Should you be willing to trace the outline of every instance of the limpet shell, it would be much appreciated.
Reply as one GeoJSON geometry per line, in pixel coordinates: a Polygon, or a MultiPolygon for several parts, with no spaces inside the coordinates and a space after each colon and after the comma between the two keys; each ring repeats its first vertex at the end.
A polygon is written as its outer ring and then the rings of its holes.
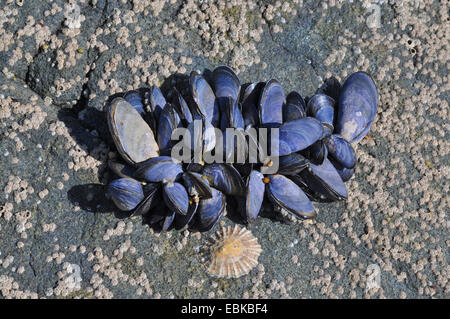
{"type": "Polygon", "coordinates": [[[258,257],[262,251],[261,247],[258,243],[258,239],[248,230],[235,225],[233,226],[224,227],[213,235],[212,240],[208,245],[209,259],[207,265],[207,269],[210,275],[217,277],[232,278],[237,278],[247,274],[258,264],[258,257]]]}

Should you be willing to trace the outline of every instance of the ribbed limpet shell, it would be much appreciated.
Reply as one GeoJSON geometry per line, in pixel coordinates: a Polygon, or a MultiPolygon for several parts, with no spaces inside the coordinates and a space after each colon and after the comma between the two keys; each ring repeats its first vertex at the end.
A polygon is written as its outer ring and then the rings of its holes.
{"type": "Polygon", "coordinates": [[[208,245],[209,259],[207,265],[207,269],[210,275],[217,277],[232,278],[237,278],[247,274],[258,264],[258,257],[262,251],[261,247],[258,243],[258,239],[248,230],[235,225],[233,226],[224,227],[213,235],[212,240],[208,245]]]}

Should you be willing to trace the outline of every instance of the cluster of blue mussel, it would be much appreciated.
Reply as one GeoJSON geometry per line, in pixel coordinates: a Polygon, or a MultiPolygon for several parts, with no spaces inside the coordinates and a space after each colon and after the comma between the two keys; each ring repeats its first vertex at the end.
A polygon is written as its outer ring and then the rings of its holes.
{"type": "Polygon", "coordinates": [[[342,85],[334,77],[327,80],[307,102],[295,91],[286,95],[280,83],[273,79],[268,81],[241,85],[240,81],[233,70],[225,65],[216,68],[208,78],[194,71],[189,78],[190,95],[184,98],[175,88],[171,95],[171,103],[167,101],[158,87],[128,92],[108,103],[107,108],[108,126],[117,149],[123,161],[109,160],[109,167],[119,178],[111,181],[107,187],[107,194],[120,210],[129,212],[130,217],[142,215],[144,222],[161,230],[189,228],[200,231],[208,231],[220,220],[229,206],[238,211],[245,223],[254,221],[262,211],[278,212],[282,209],[300,219],[315,217],[316,212],[311,201],[326,202],[346,199],[348,193],[344,182],[350,179],[354,172],[356,157],[352,144],[361,140],[368,132],[376,114],[378,97],[376,87],[370,76],[362,72],[352,73],[342,85]],[[173,130],[184,126],[194,135],[193,139],[200,143],[202,153],[212,152],[215,145],[215,136],[211,127],[220,128],[225,134],[225,128],[234,128],[245,132],[252,128],[278,128],[279,167],[277,173],[265,174],[263,169],[273,163],[270,156],[263,157],[256,163],[232,163],[228,162],[207,164],[201,161],[184,163],[169,157],[175,142],[171,139],[173,130]],[[193,128],[194,120],[201,120],[203,130],[195,132],[193,128]]]}

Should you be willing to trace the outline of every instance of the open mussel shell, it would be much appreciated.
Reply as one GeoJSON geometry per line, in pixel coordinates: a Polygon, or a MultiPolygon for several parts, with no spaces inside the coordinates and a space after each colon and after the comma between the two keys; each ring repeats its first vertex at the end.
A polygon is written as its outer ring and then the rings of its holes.
{"type": "Polygon", "coordinates": [[[173,223],[175,229],[177,230],[181,230],[185,228],[187,226],[193,221],[199,205],[199,200],[191,200],[188,211],[186,215],[176,214],[173,223]]]}
{"type": "Polygon", "coordinates": [[[117,207],[121,210],[125,211],[129,211],[133,209],[141,202],[144,197],[144,192],[141,183],[136,180],[129,178],[122,178],[111,181],[107,187],[107,192],[117,207]]]}
{"type": "Polygon", "coordinates": [[[165,217],[164,218],[161,225],[161,231],[167,231],[171,227],[175,217],[176,213],[174,212],[172,212],[172,213],[165,217]]]}
{"type": "Polygon", "coordinates": [[[333,158],[339,164],[346,168],[351,169],[356,165],[356,154],[353,148],[349,142],[341,136],[336,134],[334,134],[324,140],[324,142],[327,147],[329,156],[333,158]]]}
{"type": "Polygon", "coordinates": [[[135,208],[132,213],[130,217],[142,215],[146,215],[155,204],[154,203],[155,198],[157,197],[159,193],[160,185],[156,183],[151,183],[149,184],[148,184],[143,187],[144,191],[144,198],[135,208]]]}
{"type": "Polygon", "coordinates": [[[244,129],[244,119],[240,109],[236,101],[229,97],[224,97],[223,99],[224,107],[224,111],[221,118],[221,124],[223,132],[227,128],[239,128],[244,129]]]}
{"type": "Polygon", "coordinates": [[[324,94],[316,94],[308,100],[307,108],[307,112],[308,116],[314,117],[330,128],[331,133],[333,131],[334,117],[334,111],[335,101],[330,97],[324,94]]]}
{"type": "Polygon", "coordinates": [[[196,119],[187,126],[187,132],[189,132],[189,138],[184,138],[184,146],[189,149],[193,151],[197,154],[201,154],[212,151],[216,145],[216,134],[214,126],[209,122],[205,119],[196,119]]]}
{"type": "Polygon", "coordinates": [[[245,213],[245,217],[247,222],[253,222],[258,216],[263,202],[265,190],[265,185],[263,181],[264,175],[254,169],[250,174],[247,180],[246,190],[247,190],[246,198],[245,213]]]}
{"type": "Polygon", "coordinates": [[[135,171],[134,167],[125,164],[112,160],[108,160],[108,166],[116,175],[120,177],[124,177],[133,178],[135,173],[135,171]]]}
{"type": "Polygon", "coordinates": [[[225,155],[225,159],[227,162],[232,161],[234,162],[236,157],[238,162],[244,162],[247,157],[247,148],[246,135],[244,129],[244,119],[241,111],[236,101],[233,101],[231,97],[224,98],[225,108],[221,118],[221,127],[223,134],[223,150],[225,155]],[[231,128],[235,128],[237,130],[231,130],[231,128]]]}
{"type": "Polygon", "coordinates": [[[197,207],[196,219],[194,227],[201,232],[208,231],[215,226],[224,214],[226,205],[226,199],[224,194],[212,187],[212,196],[210,199],[206,199],[200,200],[198,209],[197,207]]]}
{"type": "Polygon", "coordinates": [[[328,149],[326,145],[323,140],[318,140],[310,146],[301,152],[310,162],[316,165],[318,165],[322,164],[325,158],[327,158],[328,154],[328,149]]]}
{"type": "Polygon", "coordinates": [[[142,98],[142,102],[144,111],[145,112],[141,115],[146,122],[150,127],[155,134],[157,133],[157,120],[150,104],[151,104],[151,88],[142,88],[144,89],[137,90],[140,94],[142,98]]]}
{"type": "Polygon", "coordinates": [[[284,156],[279,157],[279,165],[278,174],[287,175],[291,175],[296,174],[303,170],[304,169],[309,165],[309,161],[302,155],[298,153],[291,153],[291,154],[284,156]]]}
{"type": "Polygon", "coordinates": [[[212,123],[207,121],[208,120],[204,120],[203,141],[203,152],[209,152],[213,150],[216,145],[216,136],[215,129],[212,123]]]}
{"type": "Polygon", "coordinates": [[[174,181],[180,177],[183,172],[182,166],[178,163],[174,161],[171,157],[165,156],[159,156],[138,164],[138,167],[135,173],[135,178],[149,182],[153,182],[174,181]]]}
{"type": "Polygon", "coordinates": [[[309,199],[299,186],[291,180],[283,175],[275,174],[268,177],[269,181],[266,185],[266,187],[269,199],[275,204],[283,208],[297,218],[310,218],[315,216],[316,214],[314,207],[309,199]]]}
{"type": "Polygon", "coordinates": [[[175,216],[183,216],[171,211],[163,204],[157,207],[153,208],[150,212],[143,216],[143,223],[149,225],[154,231],[159,232],[164,232],[169,230],[174,227],[175,216]]]}
{"type": "Polygon", "coordinates": [[[368,132],[373,122],[377,111],[378,97],[376,86],[370,76],[363,72],[357,72],[350,75],[346,80],[343,85],[339,99],[338,110],[338,115],[336,123],[336,133],[342,135],[345,139],[351,143],[359,142],[368,132]]]}
{"type": "Polygon", "coordinates": [[[212,80],[215,94],[218,100],[221,109],[225,108],[226,98],[231,98],[233,104],[238,102],[241,84],[239,79],[235,73],[230,67],[226,66],[219,66],[213,70],[212,75],[212,80]]]}
{"type": "Polygon", "coordinates": [[[298,119],[306,117],[306,113],[302,106],[301,106],[287,102],[283,107],[283,120],[286,122],[292,121],[298,119]]]}
{"type": "MultiPolygon", "coordinates": [[[[279,137],[278,141],[279,149],[279,156],[283,156],[295,152],[302,150],[313,144],[323,136],[323,126],[317,119],[310,117],[306,117],[285,123],[279,127],[279,137]]],[[[278,142],[272,138],[271,142],[272,144],[278,142]]]]}
{"type": "Polygon", "coordinates": [[[189,203],[189,198],[187,192],[185,188],[182,184],[175,182],[169,182],[164,184],[163,189],[163,197],[165,202],[169,209],[177,213],[182,215],[186,215],[188,211],[189,203]]]}
{"type": "Polygon", "coordinates": [[[242,129],[237,129],[233,130],[227,130],[223,132],[223,139],[217,143],[216,148],[216,152],[222,143],[222,148],[225,158],[225,162],[234,162],[242,163],[246,161],[248,153],[248,148],[247,137],[246,132],[242,129]]]}
{"type": "Polygon", "coordinates": [[[256,164],[245,162],[247,163],[234,163],[233,165],[239,173],[243,179],[244,179],[249,176],[255,165],[256,164]]]}
{"type": "MultiPolygon", "coordinates": [[[[295,105],[300,106],[303,110],[305,113],[307,105],[305,101],[301,95],[297,92],[296,91],[292,91],[287,95],[286,99],[286,103],[294,104],[295,105]]],[[[284,121],[286,121],[285,118],[284,121]]]]}
{"type": "Polygon", "coordinates": [[[334,77],[329,77],[331,78],[326,79],[322,85],[317,89],[316,94],[324,94],[330,97],[335,101],[339,101],[339,98],[341,90],[341,85],[339,81],[334,77]]]}
{"type": "Polygon", "coordinates": [[[203,177],[203,175],[199,173],[193,172],[187,172],[183,173],[182,177],[188,193],[192,197],[197,196],[202,199],[211,198],[212,196],[212,192],[211,187],[207,179],[203,177]]]}
{"type": "Polygon", "coordinates": [[[337,171],[331,162],[327,159],[325,159],[322,165],[315,165],[311,163],[308,168],[300,172],[299,174],[306,184],[312,191],[322,195],[324,197],[323,200],[346,200],[348,195],[347,189],[342,179],[337,171]]]}
{"type": "Polygon", "coordinates": [[[261,124],[265,127],[276,127],[280,126],[283,122],[283,105],[285,102],[285,94],[283,89],[281,85],[277,80],[272,79],[267,82],[262,90],[259,101],[258,106],[259,115],[261,124]]]}
{"type": "Polygon", "coordinates": [[[214,126],[217,127],[220,122],[220,117],[219,106],[217,102],[216,97],[213,91],[208,83],[204,77],[197,73],[198,72],[193,71],[190,76],[189,84],[192,96],[195,103],[195,109],[197,113],[203,117],[214,126]]]}
{"type": "Polygon", "coordinates": [[[178,113],[175,108],[171,104],[167,104],[162,111],[160,115],[158,127],[158,134],[157,136],[158,144],[161,150],[161,153],[168,153],[171,148],[173,143],[172,138],[172,134],[174,130],[181,126],[181,121],[178,113]]]}
{"type": "Polygon", "coordinates": [[[152,131],[148,124],[144,120],[137,110],[128,102],[122,98],[115,98],[109,105],[107,109],[107,119],[109,130],[118,151],[122,157],[127,163],[132,164],[138,163],[159,155],[159,148],[152,131]]]}
{"type": "Polygon", "coordinates": [[[275,220],[279,221],[284,220],[282,215],[281,212],[282,208],[278,205],[273,203],[269,198],[269,196],[264,196],[263,202],[259,213],[259,217],[266,218],[270,218],[271,220],[275,220]]]}
{"type": "Polygon", "coordinates": [[[203,151],[203,146],[204,142],[203,141],[205,137],[204,134],[204,119],[196,119],[190,123],[189,124],[187,128],[187,133],[188,131],[189,135],[184,137],[183,142],[184,140],[184,146],[188,149],[192,151],[202,153],[203,151]]]}
{"type": "Polygon", "coordinates": [[[322,123],[323,129],[323,134],[321,138],[322,139],[320,140],[325,139],[332,135],[334,128],[331,126],[325,123],[322,123]]]}
{"type": "Polygon", "coordinates": [[[148,98],[150,106],[151,113],[152,113],[156,121],[158,122],[161,113],[167,103],[167,102],[165,98],[160,89],[156,86],[152,86],[148,92],[147,93],[146,98],[148,98]]]}
{"type": "Polygon", "coordinates": [[[286,98],[286,102],[283,106],[283,122],[287,122],[306,117],[306,104],[304,100],[300,94],[295,91],[291,91],[286,98]]]}
{"type": "Polygon", "coordinates": [[[167,207],[162,199],[159,201],[154,201],[155,205],[153,207],[153,204],[151,210],[147,212],[148,213],[142,215],[143,217],[142,222],[143,220],[143,224],[153,225],[161,222],[168,216],[172,214],[172,213],[167,207]]]}
{"type": "Polygon", "coordinates": [[[245,127],[250,126],[254,127],[259,126],[260,121],[258,109],[257,104],[258,104],[261,91],[265,84],[264,82],[256,82],[248,85],[245,89],[243,94],[241,94],[242,98],[241,106],[244,122],[245,127]]]}
{"type": "Polygon", "coordinates": [[[232,165],[225,163],[213,163],[205,166],[201,174],[208,180],[210,185],[215,188],[227,195],[234,195],[243,196],[245,193],[245,185],[243,180],[241,176],[237,170],[232,165]]]}
{"type": "Polygon", "coordinates": [[[183,126],[185,127],[187,126],[193,121],[193,117],[191,112],[187,103],[180,93],[178,91],[175,87],[173,91],[172,105],[174,106],[177,111],[177,112],[180,117],[183,126]]]}
{"type": "Polygon", "coordinates": [[[128,92],[122,97],[128,102],[138,111],[141,116],[144,116],[145,113],[143,99],[139,91],[135,90],[133,90],[128,92]]]}
{"type": "Polygon", "coordinates": [[[264,134],[264,131],[268,131],[264,128],[256,128],[248,126],[244,132],[240,131],[238,132],[242,133],[241,138],[241,142],[243,137],[246,142],[244,146],[246,152],[245,154],[246,162],[251,164],[255,164],[259,162],[263,162],[268,158],[269,145],[270,141],[268,140],[271,136],[266,136],[269,134],[264,134]]]}
{"type": "Polygon", "coordinates": [[[260,96],[261,92],[265,85],[265,82],[252,82],[254,83],[250,83],[242,84],[241,86],[240,93],[241,91],[240,98],[240,102],[243,106],[246,102],[249,102],[257,106],[260,96]]]}
{"type": "Polygon", "coordinates": [[[203,171],[204,164],[202,163],[198,163],[194,161],[193,161],[189,163],[188,163],[185,170],[189,172],[201,173],[202,169],[203,171]]]}

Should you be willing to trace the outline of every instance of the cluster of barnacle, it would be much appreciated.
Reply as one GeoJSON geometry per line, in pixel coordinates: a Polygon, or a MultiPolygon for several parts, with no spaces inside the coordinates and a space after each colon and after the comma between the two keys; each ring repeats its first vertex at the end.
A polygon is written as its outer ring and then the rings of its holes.
{"type": "Polygon", "coordinates": [[[109,161],[109,167],[119,178],[111,181],[106,192],[120,210],[128,211],[130,216],[142,215],[145,222],[162,230],[187,228],[207,232],[222,218],[231,200],[245,222],[254,221],[262,210],[276,212],[282,209],[298,218],[312,218],[317,213],[311,201],[325,201],[346,200],[348,192],[344,183],[354,174],[356,156],[351,144],[360,141],[368,132],[376,114],[378,97],[375,85],[370,76],[362,72],[351,74],[342,85],[334,78],[327,80],[307,102],[295,91],[286,96],[281,84],[275,80],[242,85],[233,70],[225,65],[215,69],[209,78],[193,71],[189,79],[189,96],[184,97],[174,88],[170,104],[157,86],[128,92],[112,100],[107,107],[107,119],[110,132],[123,161],[109,161]],[[238,149],[238,134],[219,143],[219,132],[226,136],[230,127],[241,133],[249,146],[254,139],[259,157],[249,161],[250,147],[238,149]],[[188,161],[181,161],[172,155],[176,144],[171,135],[179,128],[185,128],[190,134],[181,152],[188,161]],[[267,128],[270,132],[268,140],[272,152],[260,150],[259,142],[251,130],[267,128]],[[225,162],[208,163],[203,159],[224,150],[225,162]],[[278,171],[269,171],[275,160],[278,164],[278,171]],[[237,162],[236,158],[244,154],[244,162],[237,162]]]}

